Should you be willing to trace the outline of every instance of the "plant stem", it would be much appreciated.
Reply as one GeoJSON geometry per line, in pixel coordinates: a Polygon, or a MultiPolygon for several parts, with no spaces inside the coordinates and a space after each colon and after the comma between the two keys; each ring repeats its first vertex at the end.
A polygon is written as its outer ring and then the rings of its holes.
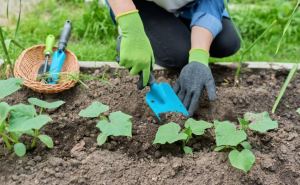
{"type": "Polygon", "coordinates": [[[39,115],[41,115],[44,109],[41,107],[40,110],[39,115]]]}
{"type": "Polygon", "coordinates": [[[15,37],[16,39],[17,35],[19,28],[21,17],[22,4],[22,0],[19,0],[19,11],[17,23],[15,31],[14,39],[15,37]]]}
{"type": "Polygon", "coordinates": [[[238,67],[235,74],[235,85],[239,84],[239,80],[237,79],[239,79],[242,66],[243,60],[244,60],[244,56],[257,44],[257,42],[261,40],[266,34],[277,22],[277,20],[274,20],[264,31],[261,35],[259,35],[255,41],[247,48],[246,49],[246,50],[242,52],[239,63],[238,62],[238,67]]]}
{"type": "Polygon", "coordinates": [[[39,134],[39,132],[36,128],[34,131],[34,136],[31,146],[31,148],[35,148],[36,146],[37,138],[39,134]]]}
{"type": "Polygon", "coordinates": [[[272,109],[272,113],[274,114],[284,94],[289,84],[295,75],[297,71],[298,67],[298,64],[294,64],[294,65],[290,72],[289,73],[289,74],[283,85],[275,102],[272,109]]]}
{"type": "Polygon", "coordinates": [[[8,51],[6,46],[4,37],[2,29],[2,27],[0,27],[0,39],[2,46],[6,59],[7,63],[10,65],[12,65],[12,63],[10,59],[8,51]]]}
{"type": "Polygon", "coordinates": [[[278,53],[282,43],[284,37],[292,21],[292,18],[293,20],[295,14],[297,10],[300,5],[300,0],[298,0],[297,4],[296,4],[294,9],[293,10],[293,11],[290,16],[287,23],[284,28],[282,35],[277,45],[277,49],[276,50],[275,55],[278,53]]]}
{"type": "Polygon", "coordinates": [[[12,150],[12,145],[10,144],[10,140],[13,144],[14,142],[14,140],[5,134],[4,133],[0,133],[1,137],[2,137],[4,142],[6,146],[9,150],[12,150]]]}

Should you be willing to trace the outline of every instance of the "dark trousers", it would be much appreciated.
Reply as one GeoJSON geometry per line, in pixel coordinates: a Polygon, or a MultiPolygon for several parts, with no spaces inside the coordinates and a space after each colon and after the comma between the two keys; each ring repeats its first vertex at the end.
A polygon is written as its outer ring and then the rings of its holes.
{"type": "MultiPolygon", "coordinates": [[[[168,68],[175,68],[180,69],[188,63],[189,51],[191,48],[191,39],[190,20],[179,18],[168,12],[154,3],[142,0],[134,0],[134,3],[139,11],[142,20],[145,28],[145,31],[151,43],[154,53],[156,61],[156,64],[168,68]]],[[[240,40],[231,20],[224,17],[222,21],[223,29],[216,37],[213,42],[210,49],[210,57],[222,58],[232,55],[238,51],[240,47],[240,40]]]]}

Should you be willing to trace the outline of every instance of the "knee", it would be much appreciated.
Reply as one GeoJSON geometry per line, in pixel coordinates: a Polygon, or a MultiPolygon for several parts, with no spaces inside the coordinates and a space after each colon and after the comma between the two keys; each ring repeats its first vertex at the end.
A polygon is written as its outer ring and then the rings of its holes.
{"type": "Polygon", "coordinates": [[[239,37],[240,36],[237,36],[231,39],[232,40],[225,42],[227,43],[222,43],[223,51],[224,49],[223,57],[226,57],[231,56],[238,52],[241,46],[241,41],[239,37]]]}
{"type": "Polygon", "coordinates": [[[218,43],[215,43],[214,47],[213,45],[210,51],[210,55],[213,57],[219,58],[228,57],[233,55],[238,52],[241,46],[241,41],[238,35],[235,36],[235,37],[219,39],[218,43]]]}
{"type": "Polygon", "coordinates": [[[154,51],[154,53],[156,60],[156,64],[157,64],[163,67],[173,69],[180,69],[184,67],[188,62],[189,54],[189,49],[190,47],[187,43],[186,47],[185,44],[181,44],[170,46],[167,48],[163,48],[165,49],[160,48],[158,53],[154,51]]]}

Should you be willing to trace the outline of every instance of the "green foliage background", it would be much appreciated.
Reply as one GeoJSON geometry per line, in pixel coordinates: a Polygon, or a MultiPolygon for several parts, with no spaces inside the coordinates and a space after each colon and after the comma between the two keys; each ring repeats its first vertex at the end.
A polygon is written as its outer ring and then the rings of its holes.
{"type": "MultiPolygon", "coordinates": [[[[75,52],[79,60],[90,61],[88,60],[107,61],[115,60],[115,39],[117,35],[117,29],[113,24],[106,8],[98,6],[98,0],[91,3],[84,3],[84,0],[43,0],[39,5],[35,6],[33,10],[22,18],[17,39],[25,48],[37,44],[43,43],[48,34],[54,34],[59,39],[60,31],[66,19],[72,20],[73,26],[73,30],[71,40],[69,43],[69,49],[75,52]]],[[[300,49],[299,45],[300,41],[300,11],[298,10],[284,39],[280,52],[275,57],[276,46],[281,36],[284,27],[297,1],[295,0],[267,0],[263,1],[247,0],[231,0],[230,8],[232,17],[241,33],[245,42],[244,43],[241,51],[249,46],[275,19],[278,22],[252,50],[245,56],[245,60],[258,61],[271,61],[300,62],[299,57],[300,49]]],[[[239,61],[240,51],[237,55],[223,59],[213,59],[213,61],[239,61]]],[[[10,48],[11,57],[15,60],[22,50],[14,47],[15,48],[10,48]]],[[[5,34],[9,36],[13,35],[14,26],[3,28],[6,30],[5,34]]],[[[0,49],[0,58],[3,58],[3,51],[0,49]]]]}

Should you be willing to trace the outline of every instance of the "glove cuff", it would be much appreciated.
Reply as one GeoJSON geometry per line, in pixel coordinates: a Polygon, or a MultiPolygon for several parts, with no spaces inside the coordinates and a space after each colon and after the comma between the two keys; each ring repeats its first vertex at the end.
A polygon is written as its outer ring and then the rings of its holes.
{"type": "Polygon", "coordinates": [[[206,51],[202,49],[191,49],[189,53],[189,63],[194,62],[198,62],[203,64],[207,66],[208,66],[209,60],[209,53],[206,51]]]}
{"type": "Polygon", "coordinates": [[[135,35],[143,31],[144,31],[143,23],[140,16],[138,12],[140,12],[137,10],[133,10],[131,11],[125,12],[121,14],[116,17],[116,20],[121,29],[122,33],[131,33],[135,35]]]}
{"type": "Polygon", "coordinates": [[[140,11],[136,10],[130,10],[132,11],[125,12],[120,14],[116,16],[116,17],[117,22],[119,18],[130,14],[137,13],[140,11]]]}

